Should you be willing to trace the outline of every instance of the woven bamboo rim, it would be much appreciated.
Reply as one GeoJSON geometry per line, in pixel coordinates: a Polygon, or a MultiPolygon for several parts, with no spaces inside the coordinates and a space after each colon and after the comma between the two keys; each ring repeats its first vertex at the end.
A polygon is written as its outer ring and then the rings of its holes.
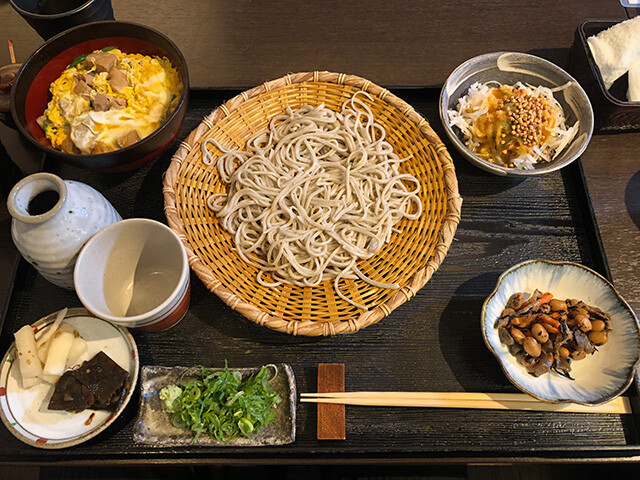
{"type": "Polygon", "coordinates": [[[291,74],[241,93],[212,112],[182,143],[172,159],[164,179],[163,192],[168,224],[179,236],[186,247],[190,265],[208,289],[216,294],[228,305],[259,325],[290,334],[313,336],[352,333],[379,321],[416,294],[440,266],[450,246],[460,219],[461,205],[454,165],[444,145],[425,119],[409,105],[380,86],[357,76],[318,71],[291,74]],[[359,263],[359,268],[367,275],[382,282],[396,282],[402,287],[397,290],[379,289],[359,280],[344,280],[342,290],[356,301],[366,303],[370,310],[361,311],[337,297],[329,280],[314,288],[285,285],[275,288],[262,287],[256,280],[257,269],[243,262],[234,250],[231,236],[222,229],[213,213],[205,205],[210,194],[227,191],[214,167],[202,163],[201,142],[213,137],[222,145],[244,149],[246,140],[266,127],[270,118],[285,111],[288,106],[295,109],[307,104],[323,104],[338,111],[343,102],[359,90],[367,91],[375,100],[369,103],[376,120],[387,129],[387,139],[401,157],[412,155],[400,168],[411,173],[420,180],[424,214],[417,220],[403,220],[396,226],[401,231],[372,259],[359,263]]]}

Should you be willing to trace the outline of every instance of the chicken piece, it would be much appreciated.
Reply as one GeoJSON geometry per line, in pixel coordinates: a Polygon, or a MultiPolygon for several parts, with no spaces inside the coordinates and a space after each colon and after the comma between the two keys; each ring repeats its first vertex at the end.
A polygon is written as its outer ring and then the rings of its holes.
{"type": "Polygon", "coordinates": [[[99,111],[105,111],[109,110],[110,106],[109,97],[106,95],[101,93],[97,93],[93,99],[92,104],[94,110],[99,111]]]}
{"type": "Polygon", "coordinates": [[[109,73],[109,82],[111,86],[114,91],[119,93],[125,88],[129,86],[129,83],[126,75],[123,71],[116,68],[112,68],[109,73]]]}
{"type": "Polygon", "coordinates": [[[46,119],[45,115],[42,115],[36,119],[36,123],[43,129],[41,130],[45,130],[44,123],[45,119],[46,119]]]}
{"type": "Polygon", "coordinates": [[[83,80],[79,80],[74,89],[74,93],[78,94],[79,95],[86,100],[90,100],[93,89],[83,80]]]}
{"type": "Polygon", "coordinates": [[[98,141],[99,142],[96,142],[91,152],[93,154],[99,154],[106,153],[110,151],[102,142],[98,141]]]}
{"type": "Polygon", "coordinates": [[[86,58],[85,61],[89,68],[95,68],[95,71],[99,73],[104,72],[109,72],[115,65],[118,59],[118,57],[114,54],[100,51],[89,54],[86,58]]]}
{"type": "Polygon", "coordinates": [[[61,144],[60,147],[61,151],[65,153],[75,154],[79,154],[80,152],[78,148],[75,145],[70,138],[66,138],[61,144]]]}
{"type": "Polygon", "coordinates": [[[126,106],[126,99],[115,98],[105,94],[97,93],[93,99],[92,104],[94,111],[107,111],[113,108],[120,109],[126,106]]]}
{"type": "Polygon", "coordinates": [[[112,102],[112,107],[118,109],[124,108],[127,106],[127,102],[125,98],[110,97],[110,101],[112,102]]]}
{"type": "Polygon", "coordinates": [[[67,116],[70,110],[72,103],[68,98],[64,97],[63,97],[59,100],[58,104],[60,108],[61,112],[64,116],[67,116]]]}
{"type": "Polygon", "coordinates": [[[80,73],[76,75],[77,79],[80,80],[84,81],[87,85],[92,86],[95,75],[92,71],[88,73],[80,73]]]}
{"type": "Polygon", "coordinates": [[[136,130],[130,130],[129,132],[123,135],[116,140],[117,145],[121,148],[125,148],[141,140],[141,138],[136,130]]]}

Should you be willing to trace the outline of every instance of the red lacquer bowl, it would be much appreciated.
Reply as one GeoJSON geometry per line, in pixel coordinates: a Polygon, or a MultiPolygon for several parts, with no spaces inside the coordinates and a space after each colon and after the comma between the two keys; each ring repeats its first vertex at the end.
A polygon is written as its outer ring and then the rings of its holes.
{"type": "Polygon", "coordinates": [[[189,88],[188,71],[184,57],[175,44],[163,34],[143,25],[113,21],[86,24],[67,30],[44,43],[25,63],[14,82],[11,101],[11,112],[18,129],[35,145],[50,156],[67,163],[91,170],[120,171],[137,168],[151,161],[168,148],[179,132],[187,110],[189,88]],[[50,99],[49,87],[76,57],[109,46],[115,46],[124,52],[167,57],[180,74],[183,85],[183,89],[178,105],[168,120],[149,136],[126,148],[109,153],[90,155],[73,155],[53,149],[36,120],[44,111],[50,99]]]}

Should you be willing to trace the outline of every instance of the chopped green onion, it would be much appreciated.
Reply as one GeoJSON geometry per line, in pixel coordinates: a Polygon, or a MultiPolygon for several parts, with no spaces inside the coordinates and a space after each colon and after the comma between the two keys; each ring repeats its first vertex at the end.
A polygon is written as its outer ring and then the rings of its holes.
{"type": "Polygon", "coordinates": [[[68,69],[73,68],[77,66],[85,60],[89,54],[83,54],[85,55],[81,55],[75,58],[67,68],[68,69]]]}
{"type": "MultiPolygon", "coordinates": [[[[249,377],[243,381],[242,374],[237,371],[230,371],[225,363],[225,368],[221,370],[213,370],[201,366],[185,371],[178,381],[178,385],[182,391],[173,403],[172,424],[178,428],[188,430],[194,433],[194,443],[204,433],[214,439],[227,443],[238,436],[249,437],[257,432],[259,428],[272,422],[275,417],[275,407],[282,400],[272,389],[269,383],[269,367],[263,366],[258,373],[249,377]]],[[[170,385],[164,389],[176,387],[170,385]]]]}

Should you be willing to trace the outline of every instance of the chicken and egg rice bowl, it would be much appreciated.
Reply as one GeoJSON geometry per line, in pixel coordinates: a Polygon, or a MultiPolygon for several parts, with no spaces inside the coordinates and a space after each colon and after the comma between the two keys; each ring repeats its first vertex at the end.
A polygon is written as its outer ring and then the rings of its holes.
{"type": "Polygon", "coordinates": [[[137,54],[127,54],[114,47],[108,47],[76,58],[49,88],[52,98],[42,116],[38,118],[38,123],[55,149],[68,153],[83,154],[95,154],[106,153],[130,146],[155,131],[171,114],[177,106],[183,87],[179,74],[167,58],[137,54]]]}

